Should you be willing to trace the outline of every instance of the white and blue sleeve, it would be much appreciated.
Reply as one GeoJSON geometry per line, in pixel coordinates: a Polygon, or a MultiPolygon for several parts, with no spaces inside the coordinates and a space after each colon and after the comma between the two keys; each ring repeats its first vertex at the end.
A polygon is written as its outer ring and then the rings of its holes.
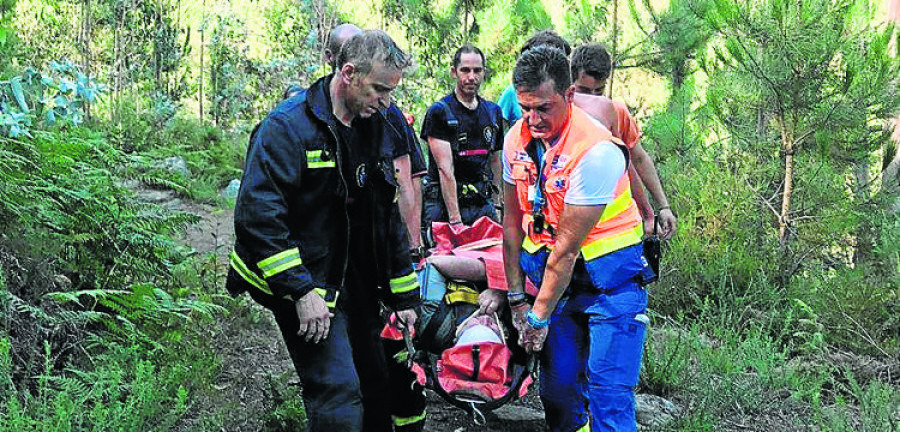
{"type": "Polygon", "coordinates": [[[564,200],[565,204],[578,205],[596,205],[607,204],[614,199],[616,185],[626,169],[625,157],[621,150],[614,144],[608,141],[602,141],[589,150],[570,174],[569,187],[564,200]]]}

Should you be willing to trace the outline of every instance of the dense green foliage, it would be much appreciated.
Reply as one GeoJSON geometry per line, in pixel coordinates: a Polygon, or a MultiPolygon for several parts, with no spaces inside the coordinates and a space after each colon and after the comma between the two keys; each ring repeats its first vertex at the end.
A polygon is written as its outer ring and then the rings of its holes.
{"type": "MultiPolygon", "coordinates": [[[[255,323],[254,313],[223,296],[221,262],[198,255],[175,239],[197,216],[147,202],[146,194],[165,194],[168,199],[223,205],[222,188],[239,175],[249,129],[276,103],[287,83],[307,83],[327,72],[320,55],[329,29],[340,20],[386,29],[411,51],[419,67],[401,83],[397,104],[420,117],[429,103],[451,90],[450,59],[458,44],[471,41],[485,51],[489,73],[482,93],[494,98],[507,86],[519,47],[533,31],[553,26],[573,43],[622,41],[615,84],[627,94],[654,94],[661,103],[639,107],[642,143],[654,159],[679,222],[677,236],[665,246],[661,281],[652,287],[651,308],[655,320],[639,390],[670,398],[683,408],[671,430],[737,430],[744,421],[785,418],[817,430],[898,430],[900,405],[897,376],[900,347],[900,158],[885,121],[900,110],[898,32],[878,19],[874,3],[861,0],[692,0],[608,2],[589,0],[408,1],[386,0],[360,8],[322,0],[215,3],[196,0],[104,0],[100,1],[0,0],[0,430],[170,430],[192,410],[196,396],[214,393],[219,361],[208,349],[218,335],[211,323],[230,310],[255,323]]],[[[305,416],[296,389],[273,377],[263,422],[271,431],[296,429],[305,416]]],[[[194,426],[197,430],[220,430],[224,415],[216,411],[194,426]]]]}

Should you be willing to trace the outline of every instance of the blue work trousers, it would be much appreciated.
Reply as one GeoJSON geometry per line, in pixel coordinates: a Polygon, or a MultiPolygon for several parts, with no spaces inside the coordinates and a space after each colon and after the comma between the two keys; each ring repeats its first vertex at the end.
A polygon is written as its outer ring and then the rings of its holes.
{"type": "Polygon", "coordinates": [[[541,356],[541,369],[540,394],[545,410],[547,422],[552,432],[567,432],[636,431],[636,415],[633,389],[638,382],[648,317],[644,315],[647,305],[647,292],[634,281],[629,279],[615,288],[601,291],[590,286],[570,287],[551,316],[548,338],[541,356]]]}

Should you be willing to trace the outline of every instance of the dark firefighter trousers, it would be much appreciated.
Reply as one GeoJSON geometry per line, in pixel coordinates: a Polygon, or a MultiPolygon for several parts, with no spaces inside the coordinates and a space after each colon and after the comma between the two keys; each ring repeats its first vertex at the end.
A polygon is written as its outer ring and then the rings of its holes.
{"type": "MultiPolygon", "coordinates": [[[[411,403],[406,399],[410,397],[408,375],[392,379],[389,370],[397,370],[392,358],[395,353],[386,353],[380,335],[384,324],[374,290],[348,289],[339,298],[331,323],[329,337],[316,345],[297,336],[299,321],[293,301],[279,299],[251,290],[251,297],[273,313],[302,384],[308,432],[392,432],[392,415],[408,418],[424,412],[424,397],[411,403]]],[[[351,264],[348,270],[347,287],[368,286],[361,282],[361,272],[351,264]]]]}

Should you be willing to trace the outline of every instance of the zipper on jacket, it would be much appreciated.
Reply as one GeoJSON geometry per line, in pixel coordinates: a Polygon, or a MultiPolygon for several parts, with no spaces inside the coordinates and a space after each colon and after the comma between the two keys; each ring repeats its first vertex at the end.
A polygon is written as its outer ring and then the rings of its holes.
{"type": "Polygon", "coordinates": [[[341,142],[337,134],[332,125],[326,122],[327,128],[334,138],[336,147],[335,152],[337,170],[344,189],[343,201],[343,211],[345,216],[346,228],[343,270],[341,276],[341,288],[345,290],[346,274],[349,262],[350,236],[350,219],[347,210],[347,194],[349,190],[342,170],[343,160],[341,150],[341,142]]]}

